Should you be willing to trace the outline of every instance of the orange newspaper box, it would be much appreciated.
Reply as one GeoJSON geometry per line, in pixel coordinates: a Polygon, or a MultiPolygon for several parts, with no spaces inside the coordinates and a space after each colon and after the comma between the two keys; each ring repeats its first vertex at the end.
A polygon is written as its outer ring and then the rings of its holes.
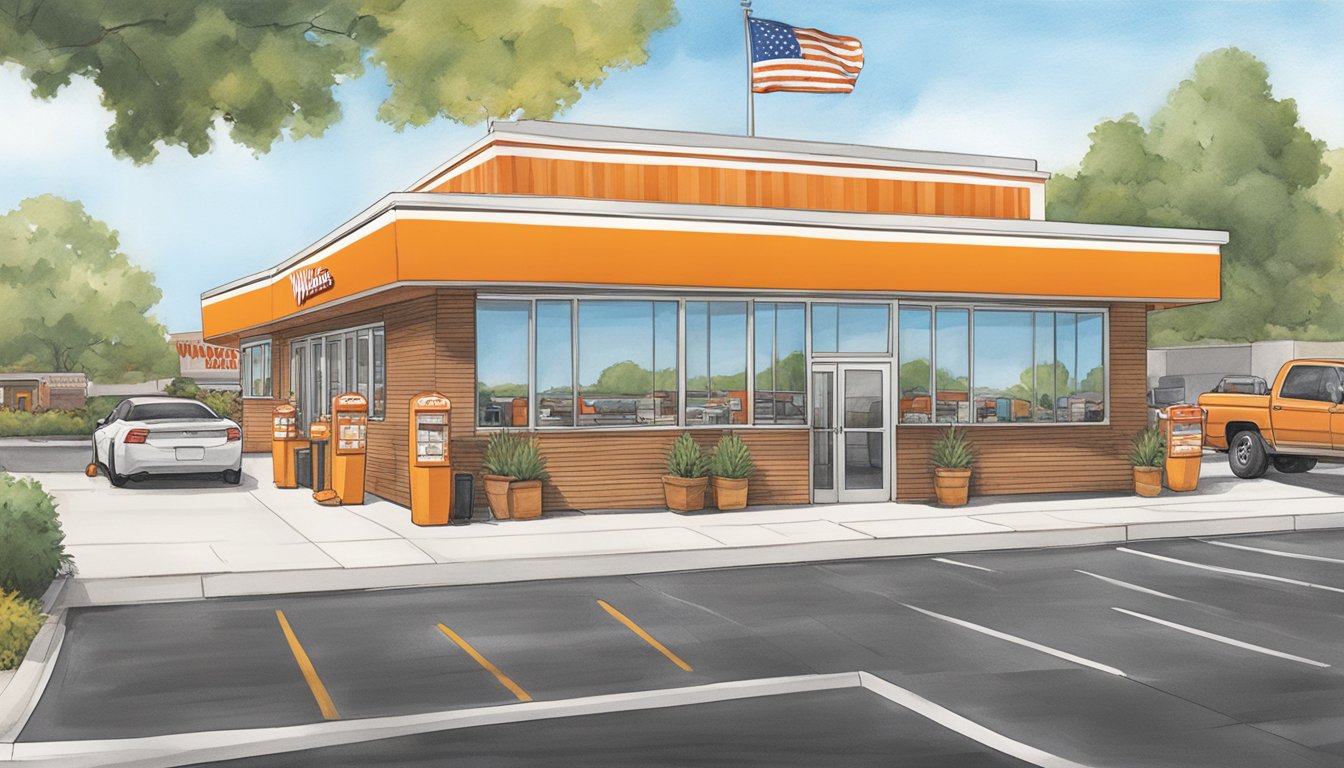
{"type": "Polygon", "coordinates": [[[448,398],[438,393],[430,392],[413,397],[410,406],[410,441],[411,453],[409,467],[411,494],[412,522],[418,525],[449,525],[452,502],[453,483],[450,450],[451,428],[451,404],[448,398]]]}
{"type": "Polygon", "coordinates": [[[272,449],[273,473],[275,485],[280,488],[296,488],[294,449],[302,446],[298,435],[297,424],[297,415],[295,406],[288,404],[280,404],[273,409],[273,426],[272,449]]]}
{"type": "Polygon", "coordinates": [[[1174,491],[1192,491],[1197,489],[1203,452],[1203,428],[1205,413],[1203,407],[1190,405],[1177,405],[1160,412],[1167,449],[1165,472],[1167,487],[1174,491]]]}
{"type": "Polygon", "coordinates": [[[363,504],[366,461],[368,400],[360,393],[344,393],[333,398],[331,411],[333,430],[331,466],[332,490],[344,505],[363,504]]]}

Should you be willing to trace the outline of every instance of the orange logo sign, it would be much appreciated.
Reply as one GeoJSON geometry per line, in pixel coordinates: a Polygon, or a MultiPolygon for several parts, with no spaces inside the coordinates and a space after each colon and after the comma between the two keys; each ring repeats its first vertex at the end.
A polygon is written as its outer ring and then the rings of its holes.
{"type": "Polygon", "coordinates": [[[426,395],[418,398],[415,403],[416,407],[431,408],[446,408],[450,407],[450,401],[446,398],[439,395],[426,395]]]}
{"type": "Polygon", "coordinates": [[[296,303],[300,306],[313,296],[334,288],[334,279],[327,268],[323,267],[302,269],[290,274],[289,278],[296,303]]]}
{"type": "Polygon", "coordinates": [[[367,400],[363,395],[356,393],[351,393],[338,396],[335,404],[343,406],[347,405],[363,407],[367,407],[367,400]]]}

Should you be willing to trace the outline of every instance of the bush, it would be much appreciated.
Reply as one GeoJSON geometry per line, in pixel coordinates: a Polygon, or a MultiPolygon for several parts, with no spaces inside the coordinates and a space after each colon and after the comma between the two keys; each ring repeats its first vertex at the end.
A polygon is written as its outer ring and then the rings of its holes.
{"type": "Polygon", "coordinates": [[[241,424],[242,416],[242,400],[239,392],[223,390],[201,390],[194,396],[213,410],[222,417],[230,419],[241,424]]]}
{"type": "Polygon", "coordinates": [[[954,469],[970,469],[975,456],[972,450],[965,440],[964,433],[957,430],[956,426],[951,426],[938,437],[934,442],[931,449],[931,461],[935,468],[954,469]]]}
{"type": "Polygon", "coordinates": [[[188,398],[197,398],[200,392],[200,388],[192,379],[185,377],[179,376],[172,379],[170,383],[164,388],[164,393],[170,396],[188,398]]]}
{"type": "Polygon", "coordinates": [[[675,440],[666,453],[666,467],[668,475],[681,478],[700,478],[709,475],[710,458],[693,439],[689,432],[684,432],[675,440]]]}
{"type": "Polygon", "coordinates": [[[87,398],[84,412],[91,424],[96,425],[96,422],[107,417],[115,407],[123,401],[126,397],[115,395],[104,395],[87,398]]]}
{"type": "Polygon", "coordinates": [[[1131,463],[1137,467],[1162,467],[1165,461],[1166,449],[1164,435],[1159,428],[1150,428],[1139,432],[1132,441],[1129,457],[1131,463]]]}
{"type": "Polygon", "coordinates": [[[16,479],[7,473],[0,473],[0,592],[16,591],[24,597],[36,599],[42,595],[55,577],[72,566],[72,560],[63,545],[64,536],[52,499],[36,481],[16,479]]]}
{"type": "Polygon", "coordinates": [[[537,439],[506,431],[501,431],[491,435],[486,448],[483,466],[485,473],[510,477],[520,481],[543,480],[549,478],[545,468],[545,460],[541,453],[537,439]]]}
{"type": "Polygon", "coordinates": [[[749,448],[736,433],[729,432],[721,437],[711,457],[710,466],[713,475],[724,479],[747,479],[754,472],[754,465],[749,448]]]}
{"type": "Polygon", "coordinates": [[[38,413],[6,410],[0,410],[0,436],[88,435],[92,434],[94,423],[85,410],[49,410],[38,413]]]}
{"type": "Polygon", "coordinates": [[[44,617],[40,612],[40,607],[36,601],[26,599],[17,592],[0,592],[0,671],[14,669],[19,665],[32,641],[43,623],[44,617]]]}

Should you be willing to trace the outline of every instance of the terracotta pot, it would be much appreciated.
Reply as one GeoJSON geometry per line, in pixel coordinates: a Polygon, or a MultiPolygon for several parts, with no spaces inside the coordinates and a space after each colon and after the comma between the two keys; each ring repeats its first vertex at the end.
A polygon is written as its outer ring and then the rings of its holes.
{"type": "Polygon", "coordinates": [[[486,496],[491,514],[496,519],[508,519],[512,516],[510,504],[509,487],[514,477],[485,474],[483,477],[486,496]]]}
{"type": "Polygon", "coordinates": [[[1149,467],[1133,466],[1133,474],[1136,494],[1145,497],[1155,497],[1160,495],[1162,484],[1162,467],[1149,467]]]}
{"type": "Polygon", "coordinates": [[[513,519],[534,519],[540,517],[542,513],[542,482],[538,480],[528,481],[515,481],[509,483],[507,494],[509,506],[513,519]]]}
{"type": "Polygon", "coordinates": [[[669,510],[676,512],[688,512],[699,511],[704,508],[706,491],[709,481],[708,477],[690,478],[671,476],[662,476],[662,482],[666,504],[669,510]]]}
{"type": "Polygon", "coordinates": [[[943,506],[961,506],[966,504],[968,500],[971,469],[958,469],[936,468],[934,482],[938,503],[943,506]]]}
{"type": "Polygon", "coordinates": [[[714,489],[715,504],[718,510],[735,510],[744,508],[747,504],[749,480],[745,478],[739,479],[718,477],[711,477],[711,484],[714,489]]]}

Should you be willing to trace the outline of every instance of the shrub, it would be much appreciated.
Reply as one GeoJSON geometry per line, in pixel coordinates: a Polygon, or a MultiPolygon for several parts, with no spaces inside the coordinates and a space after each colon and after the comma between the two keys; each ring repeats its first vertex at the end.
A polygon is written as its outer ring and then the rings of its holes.
{"type": "Polygon", "coordinates": [[[72,562],[63,545],[64,536],[52,499],[36,481],[16,479],[7,473],[0,473],[0,591],[16,591],[25,597],[35,599],[41,596],[56,576],[71,567],[72,562]]]}
{"type": "Polygon", "coordinates": [[[710,468],[710,458],[693,439],[689,432],[684,432],[675,440],[666,453],[666,467],[668,475],[681,478],[700,478],[708,475],[710,468]]]}
{"type": "Polygon", "coordinates": [[[239,392],[223,390],[199,390],[195,397],[213,410],[222,417],[230,419],[241,424],[242,414],[242,400],[239,392]]]}
{"type": "Polygon", "coordinates": [[[515,435],[506,431],[499,431],[491,435],[487,443],[483,460],[483,468],[485,473],[494,475],[511,476],[508,471],[511,467],[511,455],[515,448],[515,435]]]}
{"type": "Polygon", "coordinates": [[[0,671],[14,669],[19,665],[32,641],[43,623],[44,618],[36,601],[24,598],[17,591],[0,593],[0,671]]]}
{"type": "Polygon", "coordinates": [[[513,432],[502,431],[492,434],[487,444],[483,465],[485,472],[489,474],[512,477],[520,481],[544,480],[549,477],[545,467],[546,462],[540,451],[539,443],[535,437],[531,438],[513,432]]]}
{"type": "Polygon", "coordinates": [[[1160,467],[1164,464],[1166,453],[1165,439],[1161,430],[1157,428],[1148,428],[1137,433],[1132,442],[1129,454],[1129,460],[1135,467],[1160,467]]]}
{"type": "Polygon", "coordinates": [[[170,383],[164,388],[164,393],[170,396],[188,398],[197,398],[200,392],[199,386],[190,378],[180,376],[172,379],[170,383]]]}
{"type": "Polygon", "coordinates": [[[84,411],[91,425],[96,425],[97,421],[107,417],[115,407],[121,403],[125,398],[117,395],[90,396],[86,401],[84,411]]]}
{"type": "Polygon", "coordinates": [[[974,458],[974,453],[965,440],[964,433],[958,431],[955,425],[945,430],[934,442],[931,448],[931,461],[935,468],[954,469],[970,469],[974,458]]]}
{"type": "Polygon", "coordinates": [[[714,476],[727,479],[746,479],[755,471],[749,447],[736,433],[729,432],[721,437],[711,457],[711,471],[714,476]]]}
{"type": "Polygon", "coordinates": [[[38,413],[6,410],[0,410],[0,436],[74,435],[90,435],[94,427],[94,420],[90,419],[85,410],[49,410],[38,413]]]}

